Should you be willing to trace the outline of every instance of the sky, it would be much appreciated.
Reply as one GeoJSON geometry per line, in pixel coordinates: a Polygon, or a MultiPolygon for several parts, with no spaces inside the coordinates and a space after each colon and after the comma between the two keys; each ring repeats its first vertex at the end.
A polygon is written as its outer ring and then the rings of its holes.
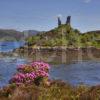
{"type": "Polygon", "coordinates": [[[66,17],[70,15],[72,19],[71,22],[73,28],[77,28],[78,29],[82,32],[90,31],[95,30],[100,30],[100,0],[0,0],[0,29],[15,29],[20,31],[27,30],[35,30],[44,31],[48,31],[56,27],[57,27],[57,16],[61,16],[61,19],[64,24],[66,21],[66,17]]]}

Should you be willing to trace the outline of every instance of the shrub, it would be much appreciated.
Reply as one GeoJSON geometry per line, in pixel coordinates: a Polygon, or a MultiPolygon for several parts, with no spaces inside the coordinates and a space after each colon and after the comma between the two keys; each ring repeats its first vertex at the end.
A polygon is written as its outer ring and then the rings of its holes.
{"type": "Polygon", "coordinates": [[[31,62],[33,63],[18,66],[17,70],[18,72],[14,75],[13,76],[10,81],[11,84],[14,83],[17,85],[23,84],[27,84],[36,83],[34,84],[39,85],[41,81],[46,80],[48,80],[49,75],[49,71],[50,67],[47,63],[41,62],[31,62]]]}

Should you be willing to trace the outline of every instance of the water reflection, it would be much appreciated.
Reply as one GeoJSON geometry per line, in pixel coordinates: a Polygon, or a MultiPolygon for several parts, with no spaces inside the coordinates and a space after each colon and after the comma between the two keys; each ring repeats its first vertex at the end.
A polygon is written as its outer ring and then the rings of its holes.
{"type": "Polygon", "coordinates": [[[69,50],[61,51],[63,50],[57,51],[52,51],[44,50],[36,51],[32,54],[27,54],[31,57],[30,58],[32,57],[33,60],[40,60],[45,61],[51,63],[60,63],[58,64],[66,63],[67,64],[77,62],[82,62],[87,60],[91,60],[100,61],[100,50],[98,49],[99,50],[95,49],[91,50],[93,49],[88,50],[90,49],[77,50],[73,50],[71,49],[69,50]]]}

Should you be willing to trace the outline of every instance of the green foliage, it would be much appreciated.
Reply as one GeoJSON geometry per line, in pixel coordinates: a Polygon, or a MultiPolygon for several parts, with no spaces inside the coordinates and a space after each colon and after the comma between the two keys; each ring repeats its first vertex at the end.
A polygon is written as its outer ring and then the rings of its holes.
{"type": "Polygon", "coordinates": [[[99,48],[100,46],[100,33],[96,32],[84,33],[85,34],[80,33],[80,31],[76,29],[74,29],[69,25],[60,25],[60,26],[50,31],[43,33],[39,35],[39,34],[35,36],[31,37],[27,39],[28,43],[32,45],[42,46],[46,46],[47,48],[47,46],[52,47],[59,46],[74,47],[91,47],[91,46],[99,48]]]}
{"type": "Polygon", "coordinates": [[[40,37],[41,36],[33,36],[25,40],[27,41],[29,45],[34,44],[38,43],[36,42],[39,41],[40,37]]]}

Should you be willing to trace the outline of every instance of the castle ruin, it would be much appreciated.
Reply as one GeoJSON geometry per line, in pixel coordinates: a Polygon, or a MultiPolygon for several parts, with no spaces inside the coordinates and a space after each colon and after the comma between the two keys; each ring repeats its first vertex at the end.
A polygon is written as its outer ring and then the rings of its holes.
{"type": "MultiPolygon", "coordinates": [[[[71,16],[68,16],[65,24],[68,25],[72,24],[71,23],[71,16]]],[[[58,26],[62,25],[62,23],[60,17],[58,17],[58,26]]]]}
{"type": "Polygon", "coordinates": [[[68,16],[66,22],[67,25],[70,25],[71,23],[71,16],[68,16]]]}

